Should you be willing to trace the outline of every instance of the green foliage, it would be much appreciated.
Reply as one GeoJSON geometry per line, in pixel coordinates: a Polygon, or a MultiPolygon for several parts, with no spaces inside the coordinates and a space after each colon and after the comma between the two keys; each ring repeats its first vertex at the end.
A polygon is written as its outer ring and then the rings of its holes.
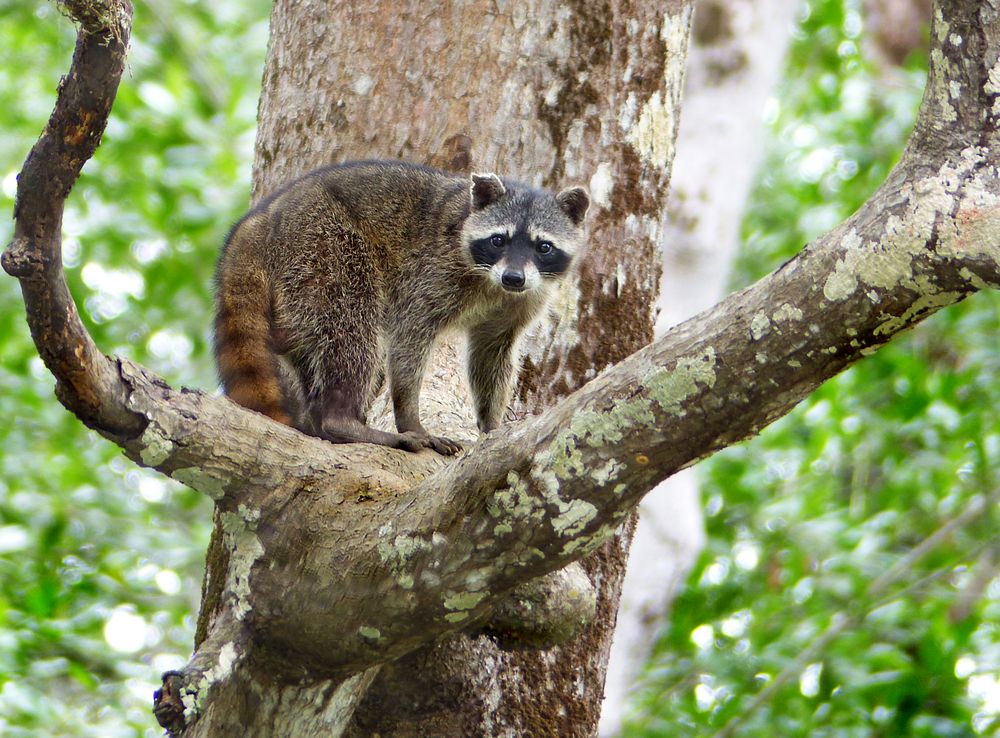
{"type": "MultiPolygon", "coordinates": [[[[984,294],[945,311],[826,386],[756,440],[721,454],[703,467],[710,543],[681,595],[651,664],[627,735],[706,735],[739,718],[738,735],[819,736],[968,736],[996,731],[1000,632],[996,498],[918,558],[907,558],[914,546],[1000,486],[1000,350],[1000,298],[984,294]],[[785,671],[792,677],[747,717],[748,705],[785,671]],[[871,583],[897,565],[902,574],[882,589],[871,583]],[[830,642],[801,658],[827,632],[830,642]]],[[[211,507],[196,494],[133,465],[60,408],[28,334],[17,284],[3,277],[0,286],[0,411],[9,419],[0,432],[0,736],[159,736],[149,712],[156,672],[182,664],[190,650],[211,507]]],[[[176,385],[215,386],[208,350],[211,276],[219,243],[246,203],[257,94],[266,40],[267,2],[158,3],[137,1],[135,32],[127,70],[104,142],[70,197],[65,220],[64,252],[71,289],[98,344],[147,364],[176,385]]],[[[856,0],[811,0],[793,44],[787,78],[768,116],[773,138],[746,225],[738,278],[745,282],[768,271],[857,207],[884,178],[912,123],[925,73],[919,65],[896,71],[892,85],[875,75],[858,54],[860,22],[856,0]]],[[[59,77],[67,71],[75,34],[54,3],[0,0],[0,199],[11,209],[17,170],[49,115],[59,77]]]]}
{"type": "MultiPolygon", "coordinates": [[[[53,380],[42,365],[28,333],[17,283],[3,274],[0,283],[0,408],[7,420],[0,434],[0,736],[159,736],[150,708],[158,672],[181,665],[190,653],[204,554],[210,530],[211,506],[196,493],[137,467],[66,412],[53,398],[53,380]]],[[[268,2],[167,3],[136,1],[135,28],[127,67],[104,141],[69,198],[64,224],[64,255],[69,283],[88,328],[104,351],[126,354],[165,376],[173,385],[216,386],[209,350],[212,275],[219,244],[247,202],[257,99],[267,35],[268,2]]],[[[60,76],[68,72],[76,31],[54,2],[0,1],[0,208],[12,212],[16,173],[49,116],[60,76]]],[[[10,241],[11,223],[0,225],[0,245],[10,241]]]]}
{"type": "MultiPolygon", "coordinates": [[[[1000,537],[1000,413],[1000,294],[981,294],[945,311],[824,386],[788,416],[751,441],[720,454],[702,467],[709,544],[677,600],[635,700],[626,736],[715,735],[733,720],[736,736],[993,736],[1000,728],[1000,537]],[[960,515],[962,520],[949,535],[933,538],[921,557],[911,552],[960,515]]],[[[859,55],[860,4],[852,0],[811,0],[806,5],[789,55],[788,72],[769,114],[770,141],[756,192],[744,224],[745,247],[738,262],[737,277],[744,284],[768,272],[859,206],[884,178],[906,139],[922,93],[925,59],[881,79],[859,55]]]]}

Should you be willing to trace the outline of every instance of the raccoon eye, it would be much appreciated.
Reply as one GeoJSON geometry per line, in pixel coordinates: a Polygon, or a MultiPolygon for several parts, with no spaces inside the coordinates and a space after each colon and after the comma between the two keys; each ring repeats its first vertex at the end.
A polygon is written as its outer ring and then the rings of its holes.
{"type": "Polygon", "coordinates": [[[552,243],[547,241],[543,241],[537,244],[536,250],[541,254],[545,255],[551,253],[554,247],[552,243]]]}
{"type": "Polygon", "coordinates": [[[490,240],[493,247],[498,248],[502,247],[505,242],[505,236],[498,234],[494,234],[490,240]]]}

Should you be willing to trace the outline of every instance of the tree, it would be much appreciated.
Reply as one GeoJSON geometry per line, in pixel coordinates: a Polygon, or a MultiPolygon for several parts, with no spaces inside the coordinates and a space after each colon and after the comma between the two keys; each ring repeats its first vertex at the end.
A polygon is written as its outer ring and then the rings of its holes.
{"type": "MultiPolygon", "coordinates": [[[[991,68],[998,21],[992,11],[957,0],[938,3],[930,77],[921,116],[904,158],[864,209],[777,271],[638,352],[619,340],[602,358],[620,362],[553,407],[490,436],[457,462],[358,447],[331,447],[198,392],[174,390],[127,359],[102,355],[79,322],[59,266],[59,223],[63,200],[98,141],[117,85],[129,26],[127,8],[117,3],[65,3],[82,26],[76,54],[53,115],[19,178],[15,238],[2,259],[5,270],[20,279],[33,337],[67,408],[136,459],[215,498],[219,533],[210,551],[199,648],[184,672],[166,677],[159,716],[186,734],[331,732],[372,713],[366,688],[392,686],[392,664],[406,656],[410,668],[456,662],[419,654],[442,636],[498,624],[493,609],[515,588],[579,559],[608,541],[639,499],[661,479],[779,418],[817,385],[936,310],[982,288],[1000,285],[1000,255],[991,240],[996,190],[991,68]]],[[[624,311],[621,297],[650,295],[649,282],[610,267],[614,241],[632,239],[640,252],[660,205],[670,160],[690,6],[677,2],[647,24],[600,16],[589,8],[555,18],[557,60],[544,95],[533,96],[543,114],[550,98],[560,113],[548,129],[553,178],[571,172],[568,153],[584,166],[601,141],[599,124],[623,127],[625,137],[610,144],[610,171],[623,177],[609,189],[604,175],[592,182],[596,201],[608,203],[595,228],[596,254],[582,274],[577,322],[618,336],[644,303],[624,311]],[[664,68],[634,69],[625,84],[650,85],[618,98],[597,72],[618,69],[625,48],[633,61],[666,58],[664,68]],[[599,91],[622,104],[604,106],[599,91]]],[[[293,126],[323,126],[345,110],[327,95],[321,117],[289,114],[270,148],[264,98],[259,171],[282,175],[282,152],[294,151],[293,126]]],[[[298,57],[285,57],[300,30],[323,27],[296,21],[291,5],[277,4],[267,86],[288,84],[281,67],[316,71],[298,57]]],[[[493,727],[532,726],[573,735],[593,730],[594,711],[564,716],[523,712],[493,727]]],[[[559,364],[560,376],[583,381],[599,349],[583,340],[559,364]]],[[[539,14],[472,17],[521,29],[549,28],[539,14]]],[[[402,153],[433,147],[413,134],[394,142],[402,153]]],[[[533,624],[518,616],[507,621],[500,635],[517,636],[533,624]]],[[[592,650],[586,687],[600,684],[601,656],[592,650]]],[[[484,138],[487,155],[503,164],[510,150],[484,138]]],[[[532,362],[527,386],[537,382],[547,363],[532,362]]],[[[536,390],[525,395],[529,407],[556,393],[536,390]]],[[[555,585],[554,603],[581,588],[555,585]]],[[[496,25],[485,38],[531,38],[531,33],[505,36],[496,25]]],[[[502,99],[517,115],[518,88],[502,99]]],[[[377,78],[354,78],[358,96],[377,78]]],[[[554,674],[581,663],[570,661],[550,666],[554,674]]],[[[443,648],[462,648],[456,635],[443,648]]]]}

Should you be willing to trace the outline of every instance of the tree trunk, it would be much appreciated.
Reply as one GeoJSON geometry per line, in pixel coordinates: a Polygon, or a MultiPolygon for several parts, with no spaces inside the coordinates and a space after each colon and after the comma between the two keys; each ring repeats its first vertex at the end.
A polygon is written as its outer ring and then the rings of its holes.
{"type": "MultiPolygon", "coordinates": [[[[765,103],[778,80],[799,0],[701,0],[694,12],[683,105],[672,178],[669,214],[658,240],[664,261],[655,331],[658,336],[717,302],[723,296],[738,243],[743,214],[762,150],[764,129],[760,123],[765,103]]],[[[610,657],[600,728],[602,736],[618,733],[627,692],[647,660],[674,595],[704,545],[704,532],[695,471],[688,468],[671,477],[643,500],[631,550],[632,564],[627,569],[610,657]]]]}
{"type": "MultiPolygon", "coordinates": [[[[307,6],[278,0],[272,19],[272,38],[264,76],[254,177],[255,200],[302,171],[328,162],[367,158],[401,158],[462,172],[493,171],[552,188],[579,181],[590,184],[596,208],[591,217],[591,248],[580,267],[579,280],[565,287],[555,313],[531,338],[517,411],[536,412],[651,340],[659,271],[658,234],[663,222],[686,47],[690,5],[645,3],[627,8],[584,2],[565,7],[541,1],[504,10],[488,2],[441,5],[382,3],[361,7],[335,1],[307,6]]],[[[492,637],[459,635],[423,648],[383,668],[355,716],[354,735],[592,735],[596,728],[608,651],[633,522],[631,517],[605,546],[584,564],[598,591],[598,615],[578,640],[543,652],[504,652],[492,637]]],[[[422,396],[431,429],[469,439],[475,433],[456,340],[445,340],[435,353],[422,396]]],[[[383,403],[380,422],[392,422],[383,403]]]]}

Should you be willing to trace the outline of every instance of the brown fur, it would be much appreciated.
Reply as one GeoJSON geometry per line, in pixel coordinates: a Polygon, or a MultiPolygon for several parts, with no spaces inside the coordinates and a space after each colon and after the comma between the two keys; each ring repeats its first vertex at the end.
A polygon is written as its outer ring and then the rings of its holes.
{"type": "Polygon", "coordinates": [[[488,177],[464,178],[398,162],[358,162],[316,170],[263,201],[233,228],[219,261],[216,315],[216,355],[224,390],[237,403],[304,431],[336,442],[366,441],[412,450],[428,447],[454,454],[459,444],[427,434],[419,420],[419,391],[430,347],[442,329],[455,323],[470,332],[469,374],[481,430],[487,431],[499,424],[508,401],[517,365],[516,343],[521,332],[538,315],[558,275],[548,274],[521,293],[501,287],[489,266],[473,260],[469,239],[505,226],[513,228],[528,215],[570,255],[582,246],[580,223],[589,201],[579,188],[555,196],[488,177]],[[379,431],[366,426],[366,413],[388,373],[399,434],[379,431]]]}

